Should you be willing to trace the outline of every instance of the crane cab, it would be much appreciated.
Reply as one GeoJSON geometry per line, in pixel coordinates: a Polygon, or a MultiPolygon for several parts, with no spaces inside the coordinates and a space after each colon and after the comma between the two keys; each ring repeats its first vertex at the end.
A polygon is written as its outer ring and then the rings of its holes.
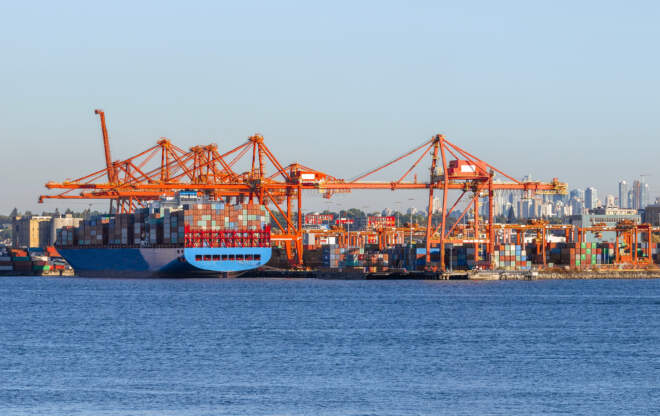
{"type": "Polygon", "coordinates": [[[487,169],[485,164],[478,162],[473,162],[465,160],[450,160],[447,170],[448,175],[452,178],[456,178],[460,179],[467,178],[467,179],[472,178],[486,176],[488,175],[487,169]]]}
{"type": "Polygon", "coordinates": [[[319,172],[313,171],[298,171],[295,175],[299,183],[303,185],[314,185],[322,182],[325,178],[327,176],[319,172]]]}

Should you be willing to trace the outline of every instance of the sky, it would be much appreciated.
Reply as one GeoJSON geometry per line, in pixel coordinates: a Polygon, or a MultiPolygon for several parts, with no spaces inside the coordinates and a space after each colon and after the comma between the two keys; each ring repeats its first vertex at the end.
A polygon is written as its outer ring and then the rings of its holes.
{"type": "MultiPolygon", "coordinates": [[[[36,203],[45,183],[83,176],[104,166],[104,154],[95,107],[106,111],[113,159],[123,159],[144,150],[165,136],[184,149],[197,144],[217,143],[221,150],[233,148],[258,131],[282,163],[298,162],[345,179],[387,161],[436,134],[443,133],[448,139],[516,178],[530,173],[541,181],[556,177],[574,187],[595,186],[601,195],[617,192],[617,181],[647,175],[653,199],[660,194],[660,56],[658,51],[660,3],[651,1],[530,1],[292,2],[194,2],[3,2],[0,6],[0,177],[0,214],[12,210],[86,209],[87,201],[36,203]]],[[[338,196],[329,202],[311,194],[303,200],[304,209],[357,207],[369,210],[412,205],[422,208],[427,197],[421,192],[366,192],[338,196]]],[[[402,166],[379,179],[396,180],[408,166],[402,166]]]]}

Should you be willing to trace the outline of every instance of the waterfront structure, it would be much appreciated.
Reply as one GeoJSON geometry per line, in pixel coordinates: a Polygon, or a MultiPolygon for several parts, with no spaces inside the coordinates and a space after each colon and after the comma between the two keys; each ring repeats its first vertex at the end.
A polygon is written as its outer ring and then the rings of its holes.
{"type": "MultiPolygon", "coordinates": [[[[631,209],[624,209],[612,207],[600,207],[588,211],[587,213],[569,216],[569,224],[579,227],[589,227],[598,224],[604,224],[609,227],[616,226],[620,221],[629,220],[639,225],[642,219],[637,210],[631,209]]],[[[595,242],[614,241],[616,237],[615,232],[602,232],[599,237],[592,233],[588,233],[585,237],[585,242],[595,242]]]]}

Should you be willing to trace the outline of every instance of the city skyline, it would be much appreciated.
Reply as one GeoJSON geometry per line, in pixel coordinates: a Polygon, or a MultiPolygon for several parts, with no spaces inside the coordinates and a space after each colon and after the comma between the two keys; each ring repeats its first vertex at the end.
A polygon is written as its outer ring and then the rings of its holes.
{"type": "MultiPolygon", "coordinates": [[[[325,210],[336,212],[353,208],[360,209],[365,212],[382,212],[385,208],[393,211],[406,212],[412,207],[419,211],[427,211],[428,193],[418,190],[416,198],[395,197],[396,201],[382,205],[368,204],[361,202],[351,205],[351,198],[346,198],[346,194],[335,195],[331,200],[323,200],[321,204],[303,204],[303,212],[321,212],[325,210]]],[[[624,190],[628,197],[632,197],[633,189],[622,188],[622,183],[627,186],[629,181],[623,180],[617,183],[618,192],[605,192],[591,186],[580,187],[568,185],[568,194],[562,197],[558,195],[550,197],[564,199],[565,204],[569,206],[574,195],[581,203],[581,208],[595,208],[599,206],[606,206],[607,197],[615,198],[613,206],[621,208],[629,208],[629,203],[622,204],[620,199],[621,191],[624,190]],[[588,188],[596,191],[594,199],[594,206],[587,206],[586,195],[588,188]]],[[[21,212],[30,211],[36,215],[42,212],[53,212],[57,210],[63,213],[67,208],[77,212],[81,212],[88,208],[102,212],[107,209],[107,201],[92,203],[85,201],[66,201],[62,204],[37,204],[36,209],[24,208],[15,206],[4,212],[0,212],[0,215],[7,215],[15,208],[21,212]]],[[[513,195],[523,195],[518,191],[497,191],[495,195],[494,204],[496,208],[496,215],[507,215],[499,212],[497,207],[502,204],[503,198],[509,198],[513,195]]],[[[648,183],[643,183],[647,192],[640,195],[646,202],[638,209],[642,209],[647,205],[655,204],[660,195],[654,195],[649,192],[650,187],[648,183]]],[[[439,212],[440,197],[436,195],[434,199],[434,212],[439,212]]],[[[518,179],[523,180],[534,180],[533,175],[529,173],[518,179]]],[[[646,175],[639,175],[640,181],[636,179],[632,182],[641,182],[646,175]]],[[[521,207],[514,207],[517,217],[521,207]]],[[[389,193],[391,191],[370,191],[372,192],[389,193]]],[[[312,198],[305,200],[315,202],[312,198]]],[[[542,195],[536,197],[543,199],[542,195]]]]}

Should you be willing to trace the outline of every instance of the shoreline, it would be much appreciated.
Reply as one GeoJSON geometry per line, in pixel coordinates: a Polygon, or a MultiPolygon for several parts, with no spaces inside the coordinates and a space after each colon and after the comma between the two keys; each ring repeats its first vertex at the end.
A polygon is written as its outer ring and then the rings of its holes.
{"type": "MultiPolygon", "coordinates": [[[[557,270],[547,271],[506,271],[502,270],[488,271],[457,271],[444,273],[419,271],[367,272],[352,270],[307,270],[303,271],[289,270],[265,270],[252,272],[239,277],[228,277],[239,279],[307,279],[332,280],[471,280],[475,281],[496,280],[571,280],[622,279],[660,279],[660,269],[656,270],[608,270],[562,271],[557,270]]],[[[116,275],[102,276],[79,276],[68,271],[63,273],[0,273],[0,276],[13,277],[69,277],[92,278],[116,278],[116,275]]],[[[208,279],[223,278],[222,276],[215,277],[209,276],[208,279]]],[[[188,277],[172,276],[180,279],[188,277]]],[[[199,278],[199,276],[190,276],[190,278],[199,278]]]]}

